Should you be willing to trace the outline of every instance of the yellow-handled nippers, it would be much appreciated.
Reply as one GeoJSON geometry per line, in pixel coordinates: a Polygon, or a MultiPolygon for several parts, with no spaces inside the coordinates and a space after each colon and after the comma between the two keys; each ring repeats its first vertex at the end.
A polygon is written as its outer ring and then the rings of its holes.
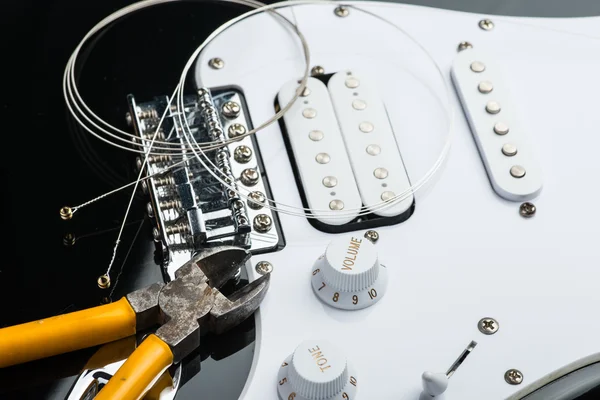
{"type": "Polygon", "coordinates": [[[219,246],[204,250],[176,271],[174,280],[166,284],[157,283],[131,293],[115,303],[37,321],[0,329],[0,368],[22,363],[118,340],[154,326],[159,326],[155,333],[147,336],[94,399],[99,400],[136,400],[142,398],[167,368],[181,360],[199,347],[201,334],[207,331],[219,334],[241,323],[258,308],[268,289],[270,274],[264,275],[226,298],[218,289],[231,278],[250,259],[250,253],[244,249],[228,246],[219,246]]]}

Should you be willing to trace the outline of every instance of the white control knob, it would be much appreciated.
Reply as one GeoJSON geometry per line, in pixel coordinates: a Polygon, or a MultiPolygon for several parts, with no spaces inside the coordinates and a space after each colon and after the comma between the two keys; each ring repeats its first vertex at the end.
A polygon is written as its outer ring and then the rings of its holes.
{"type": "Polygon", "coordinates": [[[278,392],[280,400],[356,400],[357,384],[356,373],[341,351],[329,342],[321,340],[310,340],[301,343],[295,350],[293,354],[286,358],[282,364],[278,376],[278,392]]]}
{"type": "Polygon", "coordinates": [[[334,307],[349,310],[365,308],[374,304],[382,298],[387,288],[387,268],[379,263],[376,249],[373,243],[361,235],[343,235],[335,239],[329,245],[325,253],[315,262],[312,273],[312,286],[317,296],[324,302],[334,307]]]}

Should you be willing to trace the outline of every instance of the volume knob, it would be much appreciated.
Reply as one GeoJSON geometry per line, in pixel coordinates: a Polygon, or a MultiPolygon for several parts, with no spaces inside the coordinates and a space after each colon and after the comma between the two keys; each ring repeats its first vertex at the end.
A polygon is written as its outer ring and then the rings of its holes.
{"type": "Polygon", "coordinates": [[[356,373],[341,351],[330,343],[322,340],[310,340],[301,343],[295,350],[293,354],[286,358],[282,364],[278,376],[278,392],[281,400],[356,400],[357,384],[356,373]]]}
{"type": "Polygon", "coordinates": [[[387,288],[387,269],[379,261],[375,245],[368,240],[360,236],[347,235],[335,239],[329,245],[325,253],[315,262],[312,273],[312,287],[318,297],[324,302],[334,307],[348,310],[364,308],[374,304],[382,298],[387,288]]]}

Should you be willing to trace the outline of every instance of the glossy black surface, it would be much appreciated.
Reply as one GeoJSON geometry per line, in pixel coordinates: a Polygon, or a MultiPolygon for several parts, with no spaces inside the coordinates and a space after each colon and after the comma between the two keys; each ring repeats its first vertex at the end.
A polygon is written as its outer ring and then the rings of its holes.
{"type": "MultiPolygon", "coordinates": [[[[4,164],[2,168],[4,248],[4,261],[0,263],[0,326],[7,326],[100,305],[108,297],[114,300],[135,289],[162,279],[160,268],[156,265],[149,221],[144,222],[144,198],[139,194],[133,207],[111,275],[113,283],[109,290],[100,290],[95,281],[106,269],[131,190],[126,190],[80,210],[71,221],[61,221],[58,211],[63,205],[77,205],[134,179],[134,155],[112,148],[82,131],[68,115],[62,92],[62,74],[68,57],[86,32],[103,17],[132,1],[12,1],[2,3],[2,59],[4,80],[1,99],[4,164]]],[[[125,130],[126,95],[133,92],[138,99],[149,99],[158,94],[171,93],[187,58],[206,36],[222,23],[243,11],[244,7],[187,3],[155,7],[125,18],[100,35],[85,53],[79,66],[81,92],[90,107],[110,123],[125,130]]],[[[197,399],[200,392],[203,399],[236,399],[244,386],[253,356],[253,323],[248,323],[233,332],[226,338],[206,338],[197,356],[202,360],[202,371],[191,378],[176,399],[197,399]]],[[[78,373],[94,350],[73,353],[0,371],[0,399],[64,399],[78,373]]]]}
{"type": "MultiPolygon", "coordinates": [[[[113,285],[109,291],[97,288],[96,278],[106,270],[116,235],[130,191],[112,196],[80,211],[71,222],[60,221],[58,211],[64,204],[77,205],[133,179],[133,156],[113,149],[79,130],[67,114],[62,92],[62,75],[67,59],[85,33],[103,17],[133,1],[126,0],[3,0],[0,5],[0,58],[2,77],[0,108],[3,163],[1,168],[2,196],[3,259],[0,263],[0,327],[16,324],[101,304],[105,297],[119,298],[130,291],[161,279],[161,273],[153,258],[154,247],[147,222],[143,226],[143,200],[140,196],[134,205],[113,270],[113,285]],[[75,244],[67,237],[67,233],[75,237],[75,244]]],[[[88,103],[102,118],[125,130],[126,95],[133,92],[140,101],[162,93],[170,93],[188,56],[209,32],[244,9],[236,6],[184,3],[162,6],[128,17],[116,24],[96,41],[81,68],[81,91],[88,103]]],[[[63,399],[93,349],[69,354],[0,371],[0,399],[63,399]]],[[[235,399],[243,386],[254,345],[247,346],[227,363],[217,360],[227,352],[227,346],[207,340],[205,352],[214,354],[202,363],[202,370],[180,392],[177,399],[235,399]]],[[[487,13],[548,16],[600,15],[600,3],[596,1],[481,1],[410,0],[414,3],[487,13]]],[[[247,326],[240,329],[237,339],[245,337],[247,326]]]]}

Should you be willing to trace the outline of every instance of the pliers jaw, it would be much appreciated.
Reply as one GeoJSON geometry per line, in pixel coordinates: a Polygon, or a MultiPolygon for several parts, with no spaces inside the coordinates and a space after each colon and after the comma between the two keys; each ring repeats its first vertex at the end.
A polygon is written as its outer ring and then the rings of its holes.
{"type": "Polygon", "coordinates": [[[239,289],[228,297],[219,292],[215,296],[214,304],[210,312],[210,317],[208,324],[211,331],[217,334],[223,333],[244,321],[257,310],[266,294],[270,283],[270,274],[267,274],[239,289]]]}
{"type": "MultiPolygon", "coordinates": [[[[215,247],[207,248],[195,255],[187,264],[195,264],[202,272],[206,277],[210,286],[217,289],[221,288],[224,284],[234,276],[241,267],[245,265],[252,255],[246,250],[241,248],[230,246],[219,246],[215,247]]],[[[180,275],[181,267],[175,274],[176,278],[180,275]]]]}
{"type": "Polygon", "coordinates": [[[176,279],[170,282],[160,290],[158,301],[162,326],[156,331],[156,335],[169,345],[173,353],[174,361],[178,362],[200,345],[200,335],[207,331],[219,334],[232,328],[251,316],[258,308],[267,291],[271,275],[265,275],[228,296],[223,295],[218,289],[234,276],[238,270],[250,259],[250,253],[244,249],[228,246],[222,246],[208,249],[185,264],[175,273],[176,279]]]}

